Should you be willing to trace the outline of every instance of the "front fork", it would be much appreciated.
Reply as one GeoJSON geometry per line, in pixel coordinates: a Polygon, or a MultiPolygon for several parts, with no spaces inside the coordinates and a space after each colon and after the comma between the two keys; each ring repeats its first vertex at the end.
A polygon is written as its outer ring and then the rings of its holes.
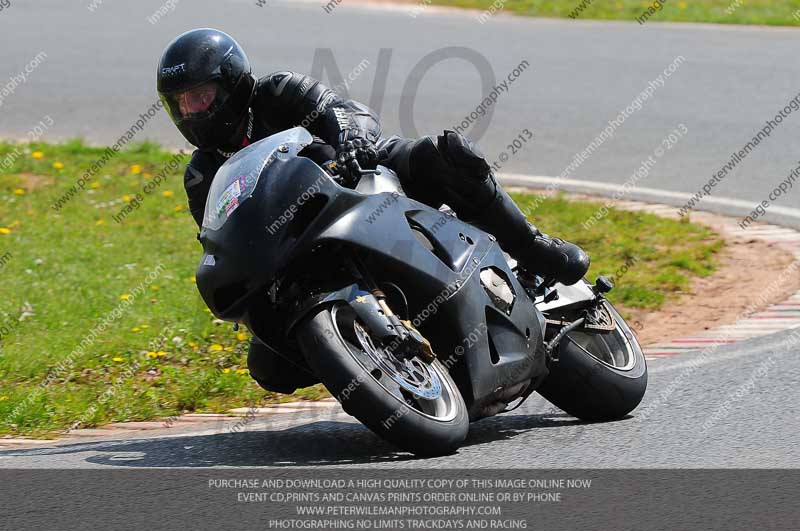
{"type": "Polygon", "coordinates": [[[357,257],[352,257],[351,266],[368,289],[356,292],[352,292],[347,301],[369,331],[376,337],[387,343],[387,349],[399,360],[410,359],[418,356],[427,363],[432,363],[436,358],[430,342],[422,336],[409,320],[401,320],[389,306],[386,295],[375,282],[370,274],[357,257]]]}

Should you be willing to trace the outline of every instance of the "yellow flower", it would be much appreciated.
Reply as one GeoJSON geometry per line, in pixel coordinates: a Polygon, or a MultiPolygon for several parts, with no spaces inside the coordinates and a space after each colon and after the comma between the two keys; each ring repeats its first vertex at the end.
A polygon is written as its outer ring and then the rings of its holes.
{"type": "Polygon", "coordinates": [[[167,353],[163,351],[159,351],[156,353],[158,357],[166,357],[167,355],[167,353]]]}
{"type": "Polygon", "coordinates": [[[159,291],[160,290],[160,286],[156,285],[152,285],[151,288],[151,290],[155,291],[159,291]]]}
{"type": "Polygon", "coordinates": [[[225,374],[230,373],[230,370],[232,369],[226,368],[225,368],[221,371],[225,374]]]}
{"type": "Polygon", "coordinates": [[[198,347],[198,344],[193,342],[189,342],[189,346],[194,349],[198,347]]]}
{"type": "Polygon", "coordinates": [[[135,327],[131,329],[133,330],[131,331],[136,332],[140,332],[140,328],[139,327],[135,327]]]}
{"type": "Polygon", "coordinates": [[[122,294],[121,296],[120,294],[120,299],[123,300],[128,300],[132,297],[128,294],[122,294]]]}
{"type": "Polygon", "coordinates": [[[174,207],[174,211],[177,212],[181,212],[184,210],[184,206],[182,205],[177,205],[174,207]]]}
{"type": "Polygon", "coordinates": [[[0,396],[0,402],[10,399],[9,398],[8,396],[0,396]]]}
{"type": "Polygon", "coordinates": [[[245,341],[247,338],[247,334],[243,332],[239,332],[236,337],[238,341],[245,341]]]}
{"type": "Polygon", "coordinates": [[[123,362],[124,360],[123,358],[119,357],[114,357],[113,356],[112,361],[117,362],[123,362]]]}
{"type": "Polygon", "coordinates": [[[130,202],[131,200],[131,196],[129,195],[124,195],[122,198],[123,201],[126,202],[130,202]]]}
{"type": "Polygon", "coordinates": [[[143,176],[145,180],[149,180],[152,179],[152,174],[145,172],[143,175],[143,176]]]}
{"type": "Polygon", "coordinates": [[[0,234],[10,234],[11,232],[12,231],[8,228],[4,227],[0,227],[0,234]]]}
{"type": "Polygon", "coordinates": [[[174,192],[169,190],[162,192],[163,197],[170,198],[174,196],[174,192]]]}
{"type": "Polygon", "coordinates": [[[688,5],[686,2],[682,1],[678,4],[679,9],[685,9],[689,6],[688,5]]]}
{"type": "Polygon", "coordinates": [[[90,186],[93,189],[99,189],[101,185],[100,184],[99,182],[92,182],[90,186]]]}
{"type": "Polygon", "coordinates": [[[27,192],[24,189],[20,188],[14,190],[14,194],[17,195],[23,195],[27,192]]]}
{"type": "Polygon", "coordinates": [[[96,225],[98,226],[103,225],[105,224],[105,220],[101,219],[100,219],[96,221],[96,225]]]}
{"type": "Polygon", "coordinates": [[[213,351],[223,351],[224,349],[224,347],[222,345],[218,344],[213,344],[210,346],[210,350],[213,351]]]}
{"type": "Polygon", "coordinates": [[[144,329],[148,329],[149,327],[149,325],[143,324],[139,326],[141,327],[140,328],[144,329]]]}
{"type": "Polygon", "coordinates": [[[197,277],[193,276],[189,279],[191,283],[196,284],[196,278],[197,277]]]}
{"type": "Polygon", "coordinates": [[[134,175],[140,174],[142,172],[142,168],[140,164],[135,164],[130,167],[130,173],[134,175]]]}
{"type": "Polygon", "coordinates": [[[34,151],[31,156],[35,159],[41,159],[44,157],[44,153],[40,151],[34,151]]]}
{"type": "Polygon", "coordinates": [[[157,357],[157,353],[155,352],[149,351],[151,352],[147,352],[146,355],[147,357],[153,359],[157,357]]]}
{"type": "Polygon", "coordinates": [[[59,161],[57,161],[53,163],[52,167],[55,169],[62,169],[64,168],[64,164],[61,162],[59,161]]]}
{"type": "Polygon", "coordinates": [[[249,371],[246,369],[237,369],[236,373],[240,375],[248,374],[249,371]]]}

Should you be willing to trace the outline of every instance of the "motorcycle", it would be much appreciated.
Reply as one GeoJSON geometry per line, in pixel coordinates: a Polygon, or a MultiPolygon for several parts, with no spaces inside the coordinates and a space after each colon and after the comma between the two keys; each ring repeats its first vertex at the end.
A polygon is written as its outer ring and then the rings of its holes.
{"type": "Polygon", "coordinates": [[[491,235],[454,217],[405,196],[395,173],[380,165],[374,170],[341,171],[334,162],[319,165],[304,153],[313,136],[300,126],[263,139],[239,151],[219,169],[211,186],[199,239],[204,251],[196,275],[198,290],[215,317],[248,327],[252,334],[297,369],[316,376],[347,412],[384,439],[416,455],[433,456],[453,453],[466,438],[469,422],[513,410],[535,391],[568,414],[587,421],[622,419],[637,407],[647,387],[647,369],[644,355],[629,326],[604,296],[613,286],[605,279],[566,286],[544,278],[523,276],[491,235]]]}

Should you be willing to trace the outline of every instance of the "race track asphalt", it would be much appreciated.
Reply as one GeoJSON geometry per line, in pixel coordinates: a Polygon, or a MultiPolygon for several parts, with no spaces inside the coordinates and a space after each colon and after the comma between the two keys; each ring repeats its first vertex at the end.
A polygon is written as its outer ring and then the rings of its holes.
{"type": "Polygon", "coordinates": [[[418,459],[394,449],[337,408],[322,414],[301,413],[284,415],[268,422],[254,421],[242,432],[221,429],[209,434],[110,441],[0,452],[0,468],[84,468],[107,467],[139,468],[252,467],[510,468],[797,468],[800,461],[797,432],[800,397],[800,335],[786,332],[760,340],[651,362],[649,387],[644,402],[629,418],[611,423],[582,423],[556,410],[536,394],[517,411],[473,423],[465,444],[456,455],[431,459],[418,459]]]}

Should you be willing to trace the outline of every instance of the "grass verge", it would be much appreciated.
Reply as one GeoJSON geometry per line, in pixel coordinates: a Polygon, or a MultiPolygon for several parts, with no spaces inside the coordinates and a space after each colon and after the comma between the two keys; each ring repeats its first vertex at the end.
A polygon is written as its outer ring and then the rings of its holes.
{"type": "MultiPolygon", "coordinates": [[[[794,0],[708,0],[700,1],[678,0],[618,0],[614,1],[592,0],[432,0],[434,4],[478,9],[492,14],[500,11],[531,16],[583,19],[603,19],[636,21],[652,8],[643,21],[724,23],[731,24],[750,24],[800,26],[800,6],[794,0]]],[[[420,7],[431,2],[420,0],[420,7]]]]}
{"type": "MultiPolygon", "coordinates": [[[[218,412],[249,404],[318,398],[326,394],[319,386],[290,397],[263,392],[249,377],[246,367],[247,332],[234,332],[229,324],[213,320],[192,283],[200,248],[195,240],[196,228],[186,208],[180,165],[186,162],[152,144],[142,144],[115,155],[58,210],[52,206],[106,151],[74,141],[63,144],[0,145],[0,435],[51,436],[76,424],[85,427],[116,421],[143,420],[189,412],[218,412]],[[120,224],[113,218],[127,207],[131,211],[120,224]]],[[[704,227],[662,219],[651,215],[613,210],[587,232],[580,224],[597,210],[597,205],[554,198],[536,208],[536,223],[549,231],[581,243],[593,253],[593,274],[615,274],[620,285],[614,299],[627,307],[657,308],[674,293],[685,289],[693,276],[710,274],[714,268],[714,254],[722,242],[704,227]],[[620,265],[631,264],[621,276],[620,265]]],[[[524,209],[534,198],[516,195],[524,209]]]]}

